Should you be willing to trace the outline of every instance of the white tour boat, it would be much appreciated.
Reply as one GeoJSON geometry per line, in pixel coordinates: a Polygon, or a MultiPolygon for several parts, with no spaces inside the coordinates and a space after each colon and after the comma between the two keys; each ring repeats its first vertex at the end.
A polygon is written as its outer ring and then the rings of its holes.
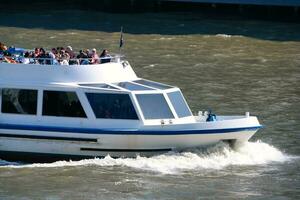
{"type": "Polygon", "coordinates": [[[129,63],[125,60],[116,57],[109,62],[93,65],[71,65],[67,66],[57,65],[23,64],[0,63],[0,159],[20,160],[30,159],[41,160],[73,159],[99,157],[109,155],[113,157],[133,157],[137,155],[148,156],[169,151],[215,144],[221,141],[226,141],[234,144],[248,141],[261,126],[256,117],[248,114],[241,116],[215,116],[205,112],[199,112],[198,116],[193,115],[179,88],[172,86],[147,80],[137,77],[129,63]]]}

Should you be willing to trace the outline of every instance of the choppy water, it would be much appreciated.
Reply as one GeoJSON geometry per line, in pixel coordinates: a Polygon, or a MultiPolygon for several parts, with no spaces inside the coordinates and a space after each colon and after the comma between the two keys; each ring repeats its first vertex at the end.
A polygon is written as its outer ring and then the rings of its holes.
{"type": "Polygon", "coordinates": [[[212,109],[217,114],[243,114],[246,110],[258,116],[265,128],[260,131],[246,145],[231,149],[223,143],[206,149],[194,149],[184,152],[175,152],[148,158],[140,157],[133,159],[114,159],[108,156],[103,159],[96,159],[77,161],[63,161],[47,164],[29,164],[0,161],[0,199],[300,199],[300,159],[299,139],[300,122],[300,24],[234,19],[212,19],[196,13],[157,13],[135,14],[114,14],[91,12],[62,10],[60,11],[41,11],[6,13],[0,12],[0,41],[29,48],[41,46],[46,48],[71,45],[77,50],[84,48],[107,48],[114,52],[118,51],[119,27],[123,25],[125,32],[125,45],[123,51],[139,76],[150,79],[178,86],[182,89],[193,111],[212,109]]]}

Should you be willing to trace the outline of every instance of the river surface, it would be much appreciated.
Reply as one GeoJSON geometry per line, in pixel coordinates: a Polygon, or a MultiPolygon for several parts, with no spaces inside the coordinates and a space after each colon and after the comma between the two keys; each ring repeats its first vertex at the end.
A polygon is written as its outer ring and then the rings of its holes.
{"type": "Polygon", "coordinates": [[[46,11],[32,10],[34,11],[0,12],[0,40],[8,45],[13,45],[27,48],[42,47],[47,48],[71,45],[77,51],[84,48],[108,49],[112,52],[118,52],[119,30],[123,25],[125,45],[122,50],[138,75],[145,78],[177,86],[181,88],[193,112],[211,109],[217,114],[242,114],[246,111],[258,116],[260,121],[265,127],[257,133],[247,144],[233,149],[222,143],[206,149],[194,149],[179,153],[173,152],[148,158],[143,157],[114,159],[108,156],[103,159],[95,159],[76,161],[62,161],[45,164],[40,163],[28,164],[0,160],[0,199],[145,199],[300,199],[300,24],[240,19],[228,17],[224,19],[204,16],[198,13],[159,13],[113,14],[90,11],[76,11],[72,10],[46,11]]]}

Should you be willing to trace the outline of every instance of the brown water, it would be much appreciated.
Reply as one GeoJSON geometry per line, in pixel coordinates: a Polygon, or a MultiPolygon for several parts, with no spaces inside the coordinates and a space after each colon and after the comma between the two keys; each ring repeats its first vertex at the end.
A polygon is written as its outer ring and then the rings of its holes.
{"type": "Polygon", "coordinates": [[[111,158],[87,160],[76,162],[60,162],[49,164],[35,164],[29,165],[0,161],[0,199],[204,199],[300,199],[299,147],[300,113],[300,24],[236,19],[214,19],[195,13],[154,13],[132,14],[114,14],[68,10],[42,11],[0,13],[0,41],[8,44],[27,48],[42,47],[47,48],[71,45],[76,50],[87,48],[107,49],[118,53],[119,28],[123,25],[125,44],[122,51],[140,77],[179,86],[182,90],[190,106],[193,111],[212,109],[217,114],[243,114],[246,110],[257,116],[265,128],[258,132],[246,146],[233,150],[223,144],[207,149],[197,149],[181,153],[173,153],[150,158],[116,159],[111,158]]]}

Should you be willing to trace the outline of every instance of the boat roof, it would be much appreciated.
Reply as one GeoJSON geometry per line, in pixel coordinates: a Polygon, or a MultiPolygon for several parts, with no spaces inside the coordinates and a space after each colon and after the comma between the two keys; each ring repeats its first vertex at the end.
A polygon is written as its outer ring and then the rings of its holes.
{"type": "Polygon", "coordinates": [[[91,90],[127,91],[135,91],[133,92],[141,91],[153,93],[163,90],[177,88],[172,86],[140,78],[137,76],[128,62],[123,60],[124,61],[112,62],[103,64],[89,65],[70,65],[66,66],[62,65],[50,65],[28,64],[20,64],[0,63],[0,85],[3,85],[11,87],[27,86],[28,87],[48,86],[61,87],[78,87],[91,90]]]}
{"type": "Polygon", "coordinates": [[[137,76],[130,65],[127,61],[121,61],[119,62],[112,62],[103,64],[87,65],[50,65],[28,64],[22,64],[0,63],[0,82],[5,83],[41,83],[45,84],[58,83],[91,83],[95,82],[100,83],[106,83],[121,82],[131,80],[136,80],[137,76]]]}

